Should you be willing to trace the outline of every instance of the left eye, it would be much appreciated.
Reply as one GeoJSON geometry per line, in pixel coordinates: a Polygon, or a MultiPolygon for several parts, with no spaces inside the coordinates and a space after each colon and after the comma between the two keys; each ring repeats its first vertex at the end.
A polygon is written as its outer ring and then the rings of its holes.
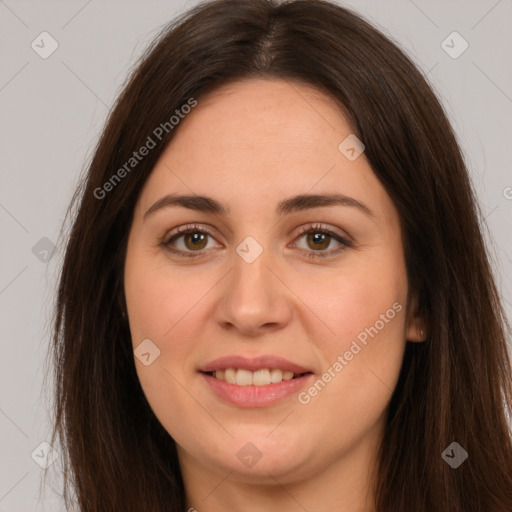
{"type": "MultiPolygon", "coordinates": [[[[314,249],[327,249],[331,242],[337,238],[334,234],[326,231],[314,230],[310,230],[301,235],[298,239],[306,237],[306,243],[314,245],[314,249]]],[[[305,250],[310,250],[310,248],[306,247],[305,250]]]]}
{"type": "Polygon", "coordinates": [[[310,245],[304,249],[307,253],[307,256],[314,258],[325,258],[336,255],[347,248],[352,246],[350,242],[343,237],[319,225],[305,228],[299,236],[298,239],[306,237],[306,243],[310,245]],[[328,251],[324,250],[329,246],[333,239],[339,244],[337,248],[328,251]],[[315,250],[310,250],[311,246],[315,250]]]}
{"type": "MultiPolygon", "coordinates": [[[[166,238],[162,244],[167,250],[180,257],[193,257],[201,255],[202,251],[207,248],[208,237],[214,238],[212,234],[204,228],[185,226],[178,229],[178,233],[172,235],[166,238]],[[178,241],[180,241],[182,246],[180,247],[178,241]]],[[[339,235],[327,229],[320,227],[312,226],[303,230],[298,237],[297,240],[304,238],[309,247],[302,248],[311,258],[320,257],[327,257],[339,252],[339,251],[351,246],[350,242],[339,235]],[[339,244],[337,248],[326,251],[333,240],[339,244]]]]}

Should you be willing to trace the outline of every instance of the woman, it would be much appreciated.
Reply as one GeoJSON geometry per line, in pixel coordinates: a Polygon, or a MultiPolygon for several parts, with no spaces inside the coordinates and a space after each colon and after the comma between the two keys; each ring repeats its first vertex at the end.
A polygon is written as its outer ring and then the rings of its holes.
{"type": "Polygon", "coordinates": [[[66,448],[66,499],[71,505],[74,493],[81,511],[291,510],[503,512],[512,510],[512,442],[508,417],[512,401],[511,368],[506,345],[506,322],[480,233],[478,208],[456,139],[440,104],[419,71],[393,43],[353,12],[328,2],[303,0],[288,2],[219,0],[199,5],[168,26],[144,56],[112,110],[82,188],[62,271],[55,328],[57,418],[55,432],[66,448]]]}

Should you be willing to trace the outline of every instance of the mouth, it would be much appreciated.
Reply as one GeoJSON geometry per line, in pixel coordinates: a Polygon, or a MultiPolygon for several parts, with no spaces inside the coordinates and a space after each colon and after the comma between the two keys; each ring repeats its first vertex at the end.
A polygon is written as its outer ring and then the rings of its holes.
{"type": "Polygon", "coordinates": [[[208,372],[201,372],[218,380],[224,381],[230,384],[241,386],[266,386],[296,379],[312,373],[310,372],[295,373],[289,370],[283,370],[279,368],[264,368],[254,371],[243,368],[227,368],[225,369],[220,369],[208,372]]]}
{"type": "Polygon", "coordinates": [[[247,358],[243,356],[232,356],[216,359],[198,370],[211,392],[223,402],[239,407],[245,408],[270,406],[298,392],[310,382],[314,374],[311,370],[280,357],[263,355],[253,358],[247,358]]]}

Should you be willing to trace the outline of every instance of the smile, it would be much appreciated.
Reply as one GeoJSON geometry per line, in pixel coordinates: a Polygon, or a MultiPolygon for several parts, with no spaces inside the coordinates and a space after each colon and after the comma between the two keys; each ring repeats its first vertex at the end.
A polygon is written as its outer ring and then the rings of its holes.
{"type": "Polygon", "coordinates": [[[266,368],[255,371],[241,368],[228,368],[224,370],[216,370],[208,374],[219,380],[232,384],[240,386],[267,386],[273,384],[278,384],[284,381],[288,381],[304,375],[300,373],[295,374],[294,372],[277,368],[270,369],[266,368]]]}

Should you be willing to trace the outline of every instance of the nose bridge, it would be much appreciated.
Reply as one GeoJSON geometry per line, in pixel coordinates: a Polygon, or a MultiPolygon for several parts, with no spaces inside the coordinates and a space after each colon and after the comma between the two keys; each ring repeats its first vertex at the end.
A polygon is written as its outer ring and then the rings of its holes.
{"type": "Polygon", "coordinates": [[[248,236],[235,249],[232,271],[223,291],[223,299],[217,313],[218,320],[225,324],[231,324],[243,331],[256,331],[263,326],[281,326],[289,320],[291,311],[284,287],[275,276],[277,266],[270,249],[257,241],[254,237],[248,236]]]}
{"type": "Polygon", "coordinates": [[[272,266],[272,256],[268,244],[263,245],[262,237],[259,237],[261,243],[256,240],[253,236],[248,236],[235,248],[234,265],[231,285],[232,292],[237,295],[240,304],[246,303],[248,305],[254,301],[268,301],[274,293],[273,287],[273,283],[270,282],[273,277],[268,268],[272,266]]]}

